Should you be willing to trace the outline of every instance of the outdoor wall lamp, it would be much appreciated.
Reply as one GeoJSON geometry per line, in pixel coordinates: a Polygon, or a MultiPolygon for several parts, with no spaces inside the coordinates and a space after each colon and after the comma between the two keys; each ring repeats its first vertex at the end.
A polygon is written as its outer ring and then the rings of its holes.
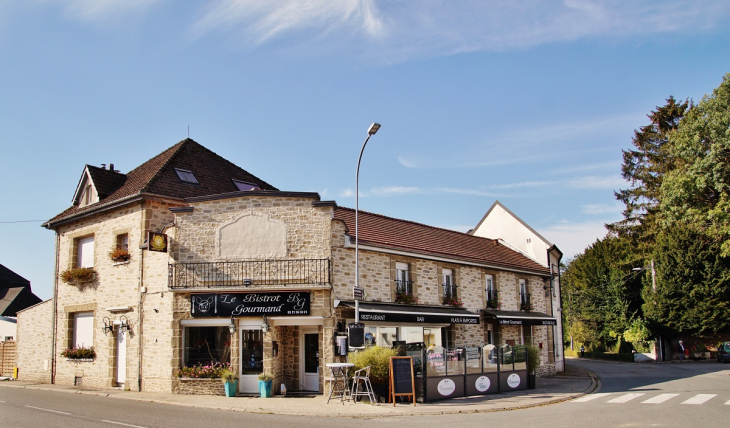
{"type": "Polygon", "coordinates": [[[234,320],[233,315],[231,315],[231,321],[228,327],[228,329],[231,335],[233,335],[235,332],[236,328],[234,320]]]}
{"type": "Polygon", "coordinates": [[[243,280],[244,286],[246,286],[247,287],[252,285],[252,280],[249,278],[247,278],[243,280]]]}
{"type": "Polygon", "coordinates": [[[121,332],[129,331],[130,329],[130,327],[127,318],[123,315],[121,315],[120,318],[120,324],[119,328],[121,332]]]}
{"type": "Polygon", "coordinates": [[[269,331],[270,329],[270,327],[268,323],[268,319],[267,315],[264,315],[263,318],[263,322],[261,328],[262,331],[265,336],[269,331]]]}
{"type": "Polygon", "coordinates": [[[113,325],[111,321],[108,317],[104,317],[103,319],[104,325],[102,328],[102,332],[103,331],[105,335],[113,330],[113,325]]]}

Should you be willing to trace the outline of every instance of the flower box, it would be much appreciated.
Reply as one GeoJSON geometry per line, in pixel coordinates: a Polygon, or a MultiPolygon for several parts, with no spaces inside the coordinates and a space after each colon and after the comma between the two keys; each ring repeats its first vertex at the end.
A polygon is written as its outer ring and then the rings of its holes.
{"type": "Polygon", "coordinates": [[[96,271],[92,268],[81,267],[64,270],[61,274],[60,277],[62,281],[71,285],[82,285],[94,281],[96,278],[96,271]]]}

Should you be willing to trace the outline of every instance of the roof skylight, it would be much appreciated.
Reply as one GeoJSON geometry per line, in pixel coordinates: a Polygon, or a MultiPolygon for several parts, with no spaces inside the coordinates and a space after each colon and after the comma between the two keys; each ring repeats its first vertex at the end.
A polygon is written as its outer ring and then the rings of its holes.
{"type": "Polygon", "coordinates": [[[194,184],[199,184],[199,183],[195,176],[191,171],[178,168],[174,168],[175,171],[178,177],[182,182],[194,184]]]}
{"type": "Polygon", "coordinates": [[[239,191],[246,191],[257,190],[261,189],[257,185],[238,180],[232,179],[233,182],[237,187],[239,191]]]}

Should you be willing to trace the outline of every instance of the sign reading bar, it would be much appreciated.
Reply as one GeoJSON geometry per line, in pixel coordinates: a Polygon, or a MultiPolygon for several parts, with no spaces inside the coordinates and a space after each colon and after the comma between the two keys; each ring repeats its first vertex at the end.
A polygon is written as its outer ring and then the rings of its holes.
{"type": "Polygon", "coordinates": [[[256,316],[293,316],[310,315],[310,306],[311,300],[309,292],[263,292],[261,293],[215,293],[195,294],[191,295],[191,316],[200,318],[207,317],[256,316]]]}
{"type": "Polygon", "coordinates": [[[464,316],[454,316],[446,314],[442,315],[435,315],[411,313],[400,313],[390,312],[374,313],[366,312],[361,308],[358,321],[365,322],[397,322],[420,323],[439,323],[462,324],[479,324],[479,316],[470,317],[464,316]]]}

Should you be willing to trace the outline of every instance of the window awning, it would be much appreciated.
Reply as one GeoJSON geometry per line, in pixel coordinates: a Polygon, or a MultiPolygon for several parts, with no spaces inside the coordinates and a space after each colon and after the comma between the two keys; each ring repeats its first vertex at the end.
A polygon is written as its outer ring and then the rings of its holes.
{"type": "MultiPolygon", "coordinates": [[[[360,302],[359,307],[359,322],[389,322],[434,324],[438,323],[447,324],[479,324],[480,315],[477,313],[470,312],[463,308],[416,305],[393,304],[372,302],[360,302]]],[[[335,301],[335,307],[340,307],[355,308],[355,301],[335,301]]]]}
{"type": "Polygon", "coordinates": [[[501,325],[547,325],[552,326],[557,325],[557,319],[544,313],[536,312],[512,311],[486,310],[482,310],[486,320],[496,320],[501,325]]]}

